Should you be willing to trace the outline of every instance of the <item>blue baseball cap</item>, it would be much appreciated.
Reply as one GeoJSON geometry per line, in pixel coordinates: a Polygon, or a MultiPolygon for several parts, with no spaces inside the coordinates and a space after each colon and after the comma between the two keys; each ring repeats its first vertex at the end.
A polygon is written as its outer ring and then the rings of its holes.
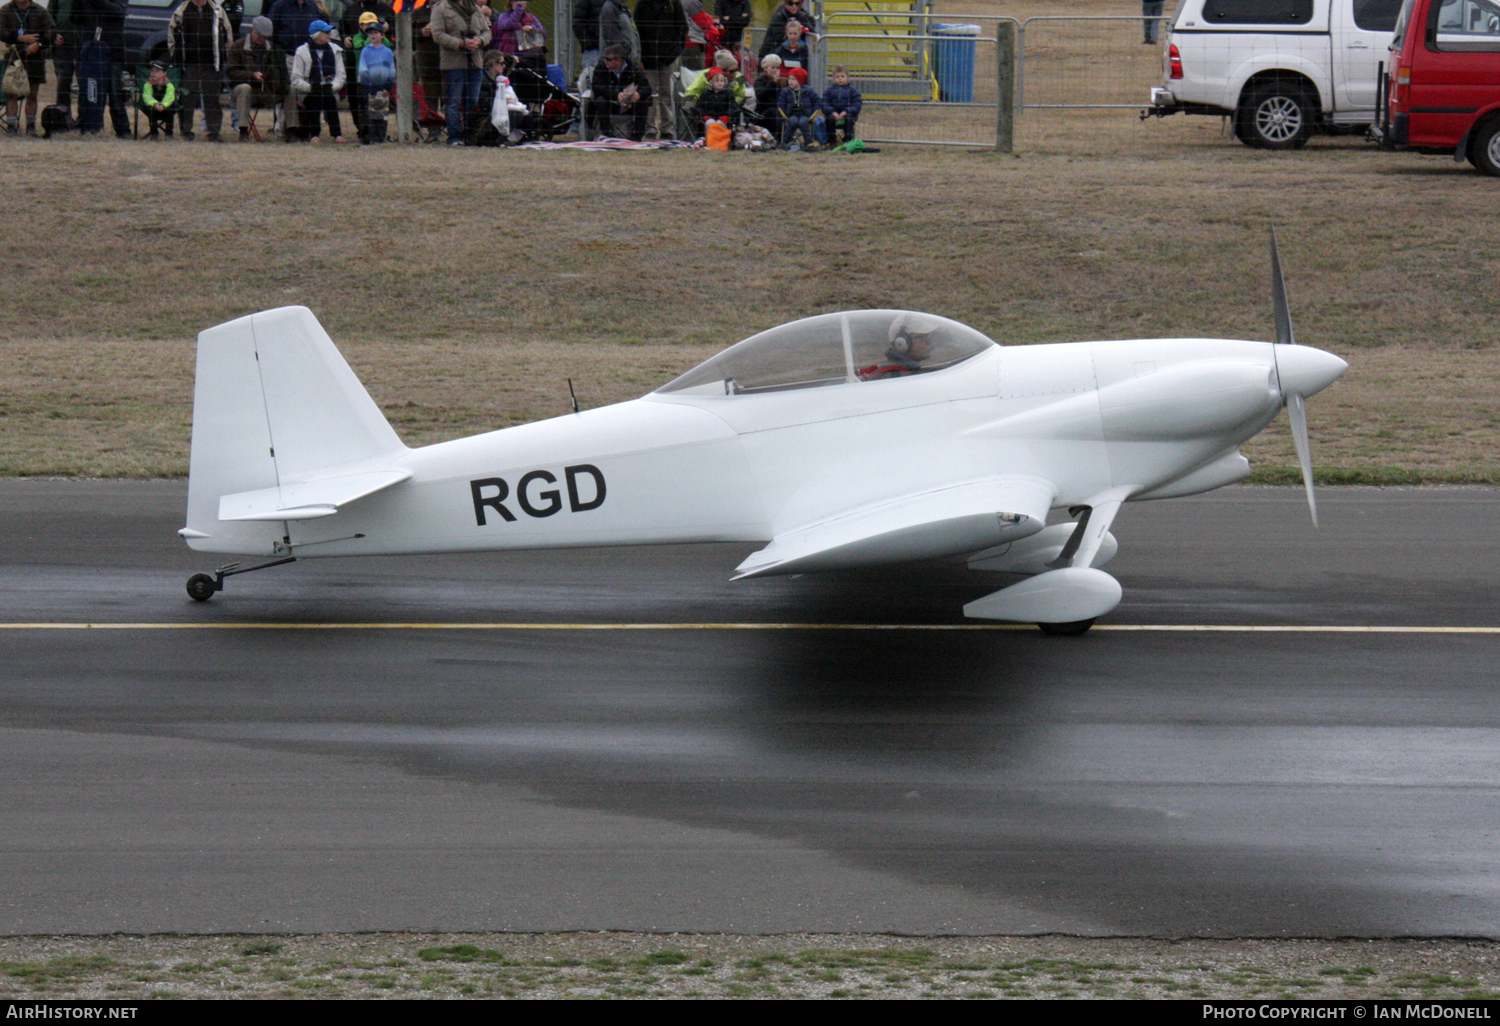
{"type": "Polygon", "coordinates": [[[309,35],[315,35],[319,33],[331,33],[333,30],[333,26],[327,22],[322,20],[314,20],[309,26],[309,35]]]}

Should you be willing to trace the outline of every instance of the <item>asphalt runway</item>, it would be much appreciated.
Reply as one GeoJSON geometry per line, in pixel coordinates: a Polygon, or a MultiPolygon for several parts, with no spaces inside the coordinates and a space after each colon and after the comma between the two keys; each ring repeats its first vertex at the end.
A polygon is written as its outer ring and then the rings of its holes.
{"type": "Polygon", "coordinates": [[[0,933],[474,930],[832,931],[1307,936],[1500,935],[1500,702],[1497,691],[1500,489],[1323,489],[1316,533],[1297,490],[1246,488],[1126,508],[1116,523],[1124,603],[1083,639],[964,622],[960,605],[1007,582],[952,566],[728,583],[748,545],[299,562],[227,580],[228,591],[199,606],[182,591],[188,573],[214,568],[180,544],[184,483],[0,481],[0,645],[0,933]]]}

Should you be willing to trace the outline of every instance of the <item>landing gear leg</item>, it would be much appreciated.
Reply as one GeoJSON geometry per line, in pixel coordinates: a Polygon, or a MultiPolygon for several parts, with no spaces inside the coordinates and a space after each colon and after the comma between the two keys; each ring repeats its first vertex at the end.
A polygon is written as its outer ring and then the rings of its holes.
{"type": "Polygon", "coordinates": [[[223,590],[223,579],[228,576],[250,572],[296,561],[296,557],[287,557],[248,567],[241,567],[239,563],[232,563],[218,568],[212,576],[202,573],[192,575],[186,583],[186,591],[193,600],[206,603],[215,593],[223,590]]]}
{"type": "Polygon", "coordinates": [[[1089,619],[1071,622],[1057,623],[1038,623],[1037,627],[1045,634],[1052,636],[1074,637],[1084,635],[1096,621],[1094,617],[1089,619]]]}

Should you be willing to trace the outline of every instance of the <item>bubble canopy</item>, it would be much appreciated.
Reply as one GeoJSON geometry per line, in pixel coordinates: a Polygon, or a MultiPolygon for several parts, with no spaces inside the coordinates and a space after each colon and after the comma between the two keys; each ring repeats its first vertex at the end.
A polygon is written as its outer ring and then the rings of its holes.
{"type": "Polygon", "coordinates": [[[993,340],[959,322],[925,313],[894,310],[867,310],[820,315],[781,325],[735,344],[657,390],[660,394],[737,395],[851,384],[931,372],[949,368],[997,345],[993,340]]]}

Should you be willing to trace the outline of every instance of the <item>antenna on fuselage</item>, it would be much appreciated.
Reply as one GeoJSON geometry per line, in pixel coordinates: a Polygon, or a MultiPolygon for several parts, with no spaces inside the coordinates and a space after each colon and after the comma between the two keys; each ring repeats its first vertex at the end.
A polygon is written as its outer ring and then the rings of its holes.
{"type": "Polygon", "coordinates": [[[573,412],[576,414],[580,412],[580,407],[571,378],[567,378],[567,382],[569,390],[573,412]]]}

